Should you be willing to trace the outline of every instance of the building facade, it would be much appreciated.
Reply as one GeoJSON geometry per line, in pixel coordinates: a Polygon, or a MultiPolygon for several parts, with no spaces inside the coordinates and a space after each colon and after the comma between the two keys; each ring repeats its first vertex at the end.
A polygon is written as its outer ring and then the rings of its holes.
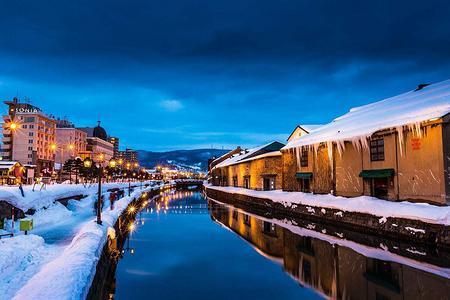
{"type": "Polygon", "coordinates": [[[138,152],[127,147],[125,151],[119,151],[119,153],[118,158],[123,160],[125,163],[129,163],[133,164],[138,163],[138,152]]]}
{"type": "Polygon", "coordinates": [[[77,128],[75,128],[74,124],[66,120],[57,120],[56,133],[56,143],[53,147],[55,148],[56,154],[56,162],[62,164],[71,158],[79,157],[86,152],[87,142],[87,133],[77,128]]]}
{"type": "Polygon", "coordinates": [[[395,201],[427,202],[439,205],[450,205],[450,179],[448,175],[450,168],[450,124],[449,101],[446,96],[450,88],[450,80],[419,89],[391,98],[354,109],[345,115],[311,133],[290,141],[282,150],[283,176],[283,191],[299,191],[317,193],[331,193],[338,196],[352,197],[365,195],[395,201]],[[410,119],[415,118],[414,124],[410,119]]]}
{"type": "Polygon", "coordinates": [[[107,134],[105,129],[100,126],[100,121],[98,121],[98,126],[91,128],[78,128],[87,134],[87,139],[86,152],[82,152],[81,155],[82,158],[90,158],[96,160],[100,159],[106,163],[114,157],[114,145],[109,142],[107,134]]]}
{"type": "Polygon", "coordinates": [[[280,150],[285,144],[277,142],[273,142],[250,150],[243,150],[230,156],[214,166],[211,171],[212,184],[216,185],[240,187],[257,190],[270,190],[281,189],[282,185],[282,158],[280,150]]]}
{"type": "Polygon", "coordinates": [[[55,153],[52,146],[56,141],[56,120],[50,116],[43,113],[39,108],[27,103],[21,103],[16,99],[4,102],[9,106],[9,114],[2,117],[4,120],[3,135],[2,158],[6,160],[17,161],[24,165],[35,165],[37,169],[37,173],[46,175],[52,172],[54,168],[55,157],[55,153]]]}
{"type": "Polygon", "coordinates": [[[113,157],[115,158],[119,158],[120,155],[119,151],[120,141],[118,137],[109,137],[108,140],[113,146],[113,157]]]}

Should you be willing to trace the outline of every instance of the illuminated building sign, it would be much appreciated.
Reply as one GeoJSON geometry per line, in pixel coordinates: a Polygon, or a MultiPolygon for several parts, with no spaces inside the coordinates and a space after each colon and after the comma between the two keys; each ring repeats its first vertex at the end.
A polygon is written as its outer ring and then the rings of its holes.
{"type": "Polygon", "coordinates": [[[39,113],[40,111],[39,109],[32,107],[27,108],[19,107],[20,108],[16,108],[16,113],[39,113]]]}

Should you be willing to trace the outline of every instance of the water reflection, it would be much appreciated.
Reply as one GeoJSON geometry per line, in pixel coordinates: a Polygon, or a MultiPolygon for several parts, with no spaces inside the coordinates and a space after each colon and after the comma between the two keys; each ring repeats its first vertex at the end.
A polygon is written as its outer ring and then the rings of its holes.
{"type": "Polygon", "coordinates": [[[123,220],[119,230],[117,246],[120,250],[118,260],[108,260],[107,271],[98,273],[94,281],[97,286],[88,298],[95,299],[144,299],[148,298],[167,299],[193,298],[198,299],[315,299],[321,297],[341,299],[447,299],[450,294],[450,261],[448,253],[356,233],[351,231],[301,220],[278,219],[265,212],[260,215],[207,199],[198,191],[186,191],[164,190],[154,199],[144,198],[130,212],[131,219],[123,220]]]}
{"type": "MultiPolygon", "coordinates": [[[[327,230],[314,231],[316,224],[306,224],[305,228],[295,225],[295,221],[270,219],[259,216],[225,205],[210,201],[210,207],[211,217],[217,222],[230,229],[249,243],[260,253],[283,267],[283,270],[289,274],[302,285],[314,288],[323,295],[335,299],[448,299],[450,294],[450,263],[444,254],[439,261],[440,266],[432,265],[425,261],[418,261],[383,250],[382,244],[380,248],[373,248],[346,240],[335,238],[343,234],[338,231],[334,231],[335,236],[326,235],[327,230]]],[[[328,227],[328,233],[332,232],[328,227]]]]}

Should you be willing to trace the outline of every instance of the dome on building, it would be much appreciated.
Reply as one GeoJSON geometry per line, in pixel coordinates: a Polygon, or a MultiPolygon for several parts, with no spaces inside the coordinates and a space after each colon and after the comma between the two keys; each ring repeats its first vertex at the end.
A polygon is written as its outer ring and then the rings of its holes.
{"type": "Polygon", "coordinates": [[[93,137],[96,137],[106,141],[107,139],[107,135],[106,130],[102,127],[100,125],[100,121],[98,121],[98,126],[93,129],[93,137]]]}

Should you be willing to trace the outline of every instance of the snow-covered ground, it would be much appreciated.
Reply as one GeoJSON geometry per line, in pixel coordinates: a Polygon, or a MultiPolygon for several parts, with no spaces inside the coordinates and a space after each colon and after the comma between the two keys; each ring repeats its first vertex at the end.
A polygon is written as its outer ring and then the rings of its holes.
{"type": "MultiPolygon", "coordinates": [[[[30,208],[37,209],[50,206],[57,199],[74,196],[82,194],[86,195],[97,192],[98,184],[92,184],[84,185],[82,184],[54,184],[50,185],[46,185],[44,189],[40,190],[40,186],[36,186],[34,192],[32,185],[23,186],[25,197],[23,197],[18,186],[0,186],[0,200],[5,200],[14,206],[21,209],[25,212],[30,208]]],[[[122,183],[102,183],[102,192],[112,188],[121,188],[128,187],[128,182],[122,183]]],[[[140,182],[133,182],[130,184],[140,186],[140,182]]]]}
{"type": "MultiPolygon", "coordinates": [[[[113,226],[118,217],[131,201],[142,193],[160,186],[149,187],[143,189],[137,188],[132,193],[130,197],[126,196],[115,202],[114,210],[110,210],[109,202],[106,201],[102,214],[103,226],[98,225],[95,221],[96,217],[94,213],[93,206],[96,196],[96,188],[88,189],[88,196],[80,201],[71,200],[67,208],[58,202],[54,203],[49,195],[48,208],[39,210],[32,216],[35,228],[30,234],[26,236],[19,233],[13,238],[0,239],[0,299],[84,299],[89,290],[90,284],[95,274],[96,265],[106,240],[108,228],[113,226]]],[[[58,191],[55,197],[61,197],[63,187],[52,186],[52,191],[46,190],[49,192],[58,191]]],[[[73,191],[79,190],[69,185],[65,187],[73,191]]],[[[128,184],[117,184],[118,187],[124,186],[128,184]]],[[[110,184],[105,189],[115,187],[110,184]]]]}
{"type": "Polygon", "coordinates": [[[380,217],[380,223],[388,217],[394,217],[420,220],[428,223],[441,224],[450,226],[450,207],[442,207],[431,205],[426,203],[394,202],[383,200],[368,196],[363,196],[351,198],[329,195],[316,195],[311,193],[293,192],[285,192],[280,190],[268,191],[259,191],[234,187],[223,187],[208,185],[207,188],[233,193],[268,199],[282,204],[286,207],[292,207],[299,204],[303,205],[307,205],[314,209],[314,207],[336,209],[349,212],[358,212],[370,214],[380,217]]]}

